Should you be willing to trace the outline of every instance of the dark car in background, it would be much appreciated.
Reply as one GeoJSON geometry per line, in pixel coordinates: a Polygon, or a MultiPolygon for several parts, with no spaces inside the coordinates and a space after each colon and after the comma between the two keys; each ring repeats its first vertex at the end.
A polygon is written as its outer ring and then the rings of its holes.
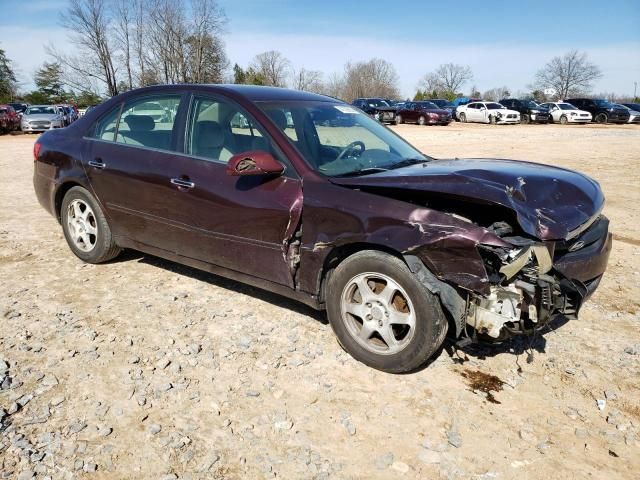
{"type": "Polygon", "coordinates": [[[393,123],[395,120],[396,107],[394,106],[395,102],[389,99],[377,98],[358,98],[353,101],[352,105],[360,109],[369,115],[384,123],[393,123]]]}
{"type": "Polygon", "coordinates": [[[70,250],[84,262],[99,263],[113,259],[125,248],[131,248],[273,291],[325,311],[341,345],[358,361],[387,372],[406,372],[420,367],[440,348],[447,333],[454,339],[501,341],[513,335],[536,335],[555,318],[573,318],[601,280],[611,248],[608,220],[601,213],[605,199],[597,182],[577,172],[534,163],[487,159],[434,159],[421,153],[386,127],[350,105],[329,97],[279,88],[238,85],[165,85],[133,90],[114,97],[89,112],[66,128],[47,131],[34,145],[34,189],[40,204],[59,221],[70,250]],[[153,116],[152,100],[176,115],[153,116]],[[231,125],[237,115],[245,117],[250,129],[236,129],[231,125]],[[351,126],[343,126],[342,116],[352,116],[351,126]]]}
{"type": "Polygon", "coordinates": [[[17,114],[21,117],[24,112],[25,112],[29,105],[25,103],[9,103],[10,106],[13,107],[17,114]]]}
{"type": "Polygon", "coordinates": [[[634,111],[640,112],[640,103],[623,103],[622,105],[634,111]]]}
{"type": "Polygon", "coordinates": [[[550,113],[548,108],[540,105],[532,100],[525,100],[509,98],[505,98],[498,102],[508,109],[518,111],[520,114],[520,120],[522,124],[537,123],[548,123],[550,119],[550,113]]]}
{"type": "Polygon", "coordinates": [[[0,104],[0,133],[10,132],[19,129],[20,125],[20,117],[12,106],[8,104],[0,104]]]}
{"type": "Polygon", "coordinates": [[[429,101],[435,104],[438,108],[449,111],[453,120],[455,117],[455,111],[457,106],[448,100],[444,99],[431,99],[429,101]]]}
{"type": "Polygon", "coordinates": [[[564,99],[565,102],[573,105],[579,109],[591,112],[593,121],[600,124],[613,123],[623,124],[628,122],[630,117],[629,111],[621,107],[618,107],[604,99],[576,98],[569,99],[564,99]]]}
{"type": "Polygon", "coordinates": [[[395,124],[410,123],[416,123],[419,125],[448,125],[452,120],[451,114],[449,110],[439,108],[436,104],[429,101],[419,101],[415,102],[406,102],[402,107],[396,111],[395,124]]]}

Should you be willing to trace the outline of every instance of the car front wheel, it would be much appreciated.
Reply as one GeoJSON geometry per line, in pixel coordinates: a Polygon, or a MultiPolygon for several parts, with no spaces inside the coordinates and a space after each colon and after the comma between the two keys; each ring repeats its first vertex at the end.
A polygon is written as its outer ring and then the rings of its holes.
{"type": "Polygon", "coordinates": [[[396,115],[395,120],[396,125],[399,125],[403,123],[403,119],[401,115],[396,115]]]}
{"type": "Polygon", "coordinates": [[[72,187],[63,198],[61,209],[61,221],[66,241],[75,255],[82,260],[88,263],[101,263],[115,258],[121,251],[113,239],[110,227],[98,203],[88,191],[81,187],[72,187]]]}
{"type": "Polygon", "coordinates": [[[460,113],[459,116],[460,122],[465,123],[466,123],[467,119],[466,118],[466,114],[464,113],[460,113]]]}
{"type": "Polygon", "coordinates": [[[568,117],[567,119],[566,115],[564,115],[560,117],[560,124],[565,125],[568,123],[568,117]]]}
{"type": "Polygon", "coordinates": [[[330,323],[341,345],[357,360],[376,369],[391,373],[399,373],[411,371],[423,365],[441,346],[447,330],[447,322],[438,299],[422,284],[399,258],[382,252],[374,251],[360,251],[340,263],[330,277],[327,289],[327,312],[330,323]]]}
{"type": "Polygon", "coordinates": [[[608,116],[604,113],[600,113],[595,117],[595,121],[600,124],[606,124],[608,121],[608,116]]]}

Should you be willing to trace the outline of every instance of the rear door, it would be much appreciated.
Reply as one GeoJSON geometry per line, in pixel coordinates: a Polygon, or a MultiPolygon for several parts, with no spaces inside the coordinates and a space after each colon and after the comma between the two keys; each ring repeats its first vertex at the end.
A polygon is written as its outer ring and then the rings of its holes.
{"type": "Polygon", "coordinates": [[[110,220],[110,225],[116,237],[125,237],[144,244],[175,252],[183,241],[184,229],[170,220],[178,215],[175,202],[176,190],[168,173],[174,165],[182,159],[176,152],[178,137],[178,124],[177,119],[182,103],[182,94],[171,94],[135,97],[118,106],[101,118],[93,128],[83,153],[84,165],[91,187],[110,220]]]}

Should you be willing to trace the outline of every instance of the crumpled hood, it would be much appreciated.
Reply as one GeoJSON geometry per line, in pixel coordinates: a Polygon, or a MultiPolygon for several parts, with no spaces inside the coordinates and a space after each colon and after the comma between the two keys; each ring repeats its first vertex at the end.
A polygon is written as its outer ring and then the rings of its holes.
{"type": "Polygon", "coordinates": [[[356,188],[366,188],[369,192],[377,189],[401,189],[443,194],[480,203],[501,205],[514,211],[521,227],[525,232],[542,240],[557,240],[569,238],[570,234],[598,214],[604,204],[604,197],[598,183],[586,176],[574,171],[534,163],[508,160],[480,159],[457,159],[453,160],[438,160],[409,167],[356,177],[332,178],[331,183],[356,188]]]}

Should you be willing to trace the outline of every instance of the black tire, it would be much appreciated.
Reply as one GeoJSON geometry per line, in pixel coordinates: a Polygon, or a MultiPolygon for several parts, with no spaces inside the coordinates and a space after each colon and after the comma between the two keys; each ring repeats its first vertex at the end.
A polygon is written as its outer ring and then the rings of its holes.
{"type": "Polygon", "coordinates": [[[77,186],[70,189],[65,195],[62,202],[60,215],[63,230],[65,238],[72,252],[79,258],[85,262],[95,264],[102,263],[111,260],[116,257],[121,253],[122,249],[116,245],[113,239],[110,227],[98,203],[90,193],[82,187],[77,186]],[[69,205],[75,200],[79,200],[89,205],[92,211],[95,222],[94,227],[97,231],[95,235],[95,244],[91,250],[85,251],[78,247],[72,237],[69,225],[69,205]]]}
{"type": "Polygon", "coordinates": [[[608,115],[605,113],[599,113],[595,118],[595,122],[600,124],[604,124],[608,123],[608,115]]]}
{"type": "Polygon", "coordinates": [[[560,124],[562,125],[566,125],[568,123],[568,119],[566,115],[562,115],[560,118],[560,124]]]}
{"type": "Polygon", "coordinates": [[[459,116],[460,122],[465,123],[467,122],[466,118],[466,114],[464,113],[460,113],[459,116]]]}
{"type": "Polygon", "coordinates": [[[423,365],[442,345],[448,326],[438,298],[419,282],[403,261],[389,254],[377,251],[366,250],[354,254],[339,264],[329,277],[326,294],[327,316],[341,346],[355,359],[373,368],[390,373],[400,373],[412,371],[423,365]],[[395,353],[387,354],[376,353],[364,347],[356,340],[343,319],[341,305],[343,292],[353,277],[366,272],[388,276],[405,290],[415,311],[415,329],[410,339],[402,349],[395,353]]]}
{"type": "Polygon", "coordinates": [[[521,117],[521,123],[524,124],[529,124],[531,120],[530,121],[530,116],[527,114],[522,114],[521,117]]]}
{"type": "Polygon", "coordinates": [[[404,123],[404,121],[401,115],[396,115],[395,118],[395,123],[396,125],[400,125],[400,124],[404,123]]]}

